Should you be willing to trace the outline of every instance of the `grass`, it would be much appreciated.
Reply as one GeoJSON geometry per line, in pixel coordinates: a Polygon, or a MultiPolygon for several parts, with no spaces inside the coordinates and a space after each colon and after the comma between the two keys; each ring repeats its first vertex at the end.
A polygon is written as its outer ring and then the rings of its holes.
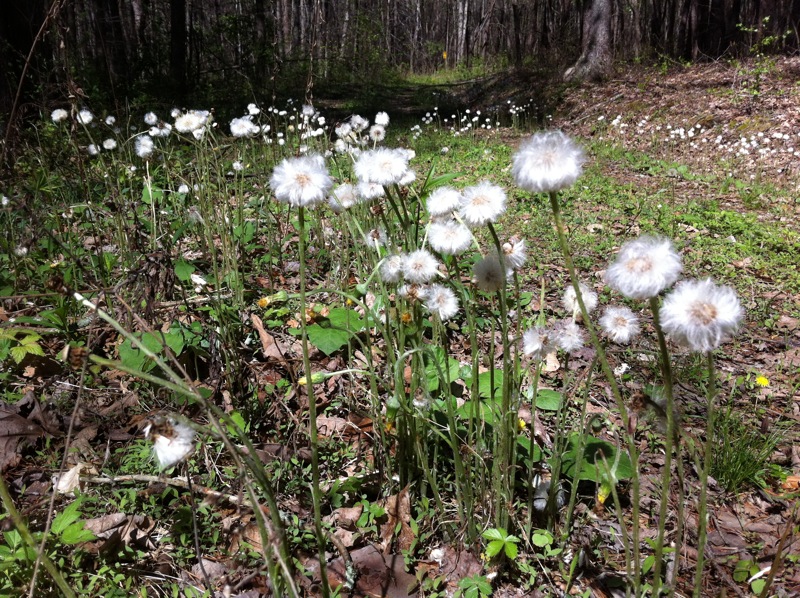
{"type": "MultiPolygon", "coordinates": [[[[161,475],[167,483],[148,485],[132,477],[106,486],[84,483],[79,519],[85,523],[117,512],[149,517],[172,564],[164,574],[150,545],[124,541],[121,545],[69,543],[51,534],[52,560],[68,573],[77,595],[129,595],[133,586],[151,593],[192,592],[202,596],[201,584],[173,581],[206,555],[224,563],[232,578],[292,585],[280,573],[280,550],[259,534],[258,511],[283,525],[292,568],[312,568],[316,550],[342,551],[329,536],[342,533],[351,548],[382,541],[413,569],[438,545],[471,551],[477,570],[459,580],[422,576],[431,596],[449,587],[476,596],[523,584],[552,588],[565,582],[587,592],[577,560],[566,566],[562,555],[594,545],[595,569],[616,574],[640,570],[635,525],[624,550],[594,529],[581,541],[565,520],[583,526],[579,513],[528,509],[539,486],[550,488],[550,505],[581,503],[620,521],[630,520],[639,479],[660,478],[647,461],[664,453],[664,438],[655,425],[628,431],[588,353],[540,366],[523,361],[512,347],[522,329],[562,317],[561,295],[569,281],[547,200],[514,189],[509,165],[520,130],[470,125],[476,109],[429,121],[416,132],[390,127],[388,146],[412,147],[417,180],[411,189],[392,191],[395,206],[358,206],[338,216],[323,206],[303,225],[296,212],[272,200],[268,182],[274,164],[306,147],[328,150],[328,135],[302,137],[302,108],[292,104],[255,116],[271,129],[256,140],[235,139],[212,127],[200,141],[188,136],[156,139],[157,152],[146,160],[134,155],[129,131],[97,121],[90,127],[55,125],[44,114],[3,193],[0,283],[4,309],[0,353],[5,402],[14,406],[32,384],[66,422],[77,401],[76,432],[95,426],[94,456],[69,456],[65,470],[82,461],[97,470],[93,477],[161,475]],[[383,227],[390,242],[410,250],[421,245],[425,229],[399,228],[390,210],[423,210],[429,183],[441,175],[459,189],[487,179],[507,190],[509,209],[494,229],[475,232],[482,254],[515,235],[527,240],[531,258],[499,296],[476,291],[469,281],[477,251],[461,262],[447,259],[448,283],[461,297],[461,315],[443,323],[381,282],[373,270],[392,249],[363,243],[364,233],[383,227]],[[159,473],[137,421],[157,411],[182,414],[197,426],[203,442],[176,472],[159,473]],[[70,296],[75,289],[98,303],[130,335],[123,335],[70,296]],[[309,450],[306,413],[312,399],[319,413],[318,467],[309,450]],[[627,460],[627,433],[646,435],[648,448],[636,469],[627,460]],[[211,491],[265,502],[262,511],[210,502],[211,491]],[[387,500],[401,496],[407,483],[411,491],[407,513],[387,515],[387,500]],[[118,140],[119,150],[90,157],[85,148],[109,136],[118,140]],[[305,314],[299,296],[301,267],[307,268],[309,290],[305,314]],[[309,486],[318,475],[322,513],[315,515],[309,486]],[[174,483],[188,472],[200,492],[196,497],[174,483]],[[310,370],[300,359],[304,325],[311,347],[310,370]],[[348,526],[335,523],[344,508],[362,510],[348,526]],[[66,346],[77,358],[62,364],[56,357],[66,346]],[[307,258],[298,254],[300,240],[308,240],[307,258]]],[[[585,141],[592,160],[576,185],[561,195],[567,242],[578,272],[605,304],[618,300],[599,276],[621,243],[644,233],[667,235],[680,247],[687,277],[711,277],[735,287],[748,311],[746,332],[720,352],[725,368],[752,368],[739,353],[753,334],[779,334],[777,314],[791,310],[790,295],[800,292],[796,260],[800,236],[780,218],[788,192],[767,182],[741,184],[718,159],[712,172],[678,160],[662,159],[610,139],[585,141]],[[742,209],[727,205],[733,195],[742,209]]],[[[711,463],[711,474],[733,493],[765,478],[767,459],[785,434],[771,436],[751,459],[734,460],[763,437],[731,410],[718,415],[711,444],[730,457],[711,463]]],[[[662,384],[658,360],[651,330],[637,347],[609,349],[610,365],[635,364],[624,379],[625,410],[641,387],[662,384]]],[[[67,446],[44,433],[8,476],[22,478],[37,467],[56,474],[67,446]]],[[[3,536],[15,564],[1,568],[0,594],[29,582],[35,556],[8,532],[3,536]]],[[[678,351],[673,365],[681,384],[702,394],[707,380],[703,363],[678,351]]],[[[15,501],[29,507],[28,526],[41,535],[46,515],[23,483],[15,488],[15,501]]],[[[334,153],[328,163],[338,181],[352,177],[352,160],[334,153]]],[[[655,581],[649,566],[634,583],[644,592],[655,581]]],[[[54,510],[62,513],[73,497],[57,495],[54,510]]],[[[686,399],[685,411],[703,417],[703,407],[686,399]]],[[[39,589],[49,591],[50,578],[40,572],[39,589]]],[[[672,584],[690,588],[690,574],[672,584]]]]}

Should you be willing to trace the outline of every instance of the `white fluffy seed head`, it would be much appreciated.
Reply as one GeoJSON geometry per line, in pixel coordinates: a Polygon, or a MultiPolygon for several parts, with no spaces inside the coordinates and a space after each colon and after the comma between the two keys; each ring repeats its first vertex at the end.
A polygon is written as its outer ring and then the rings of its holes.
{"type": "Polygon", "coordinates": [[[620,344],[627,344],[640,333],[640,329],[639,320],[631,310],[624,306],[611,306],[606,308],[599,322],[602,329],[611,341],[620,344]]]}
{"type": "Polygon", "coordinates": [[[662,328],[674,342],[697,352],[709,352],[717,348],[737,330],[743,317],[743,310],[735,292],[730,286],[716,285],[711,279],[683,281],[665,298],[659,313],[662,328]]]}
{"type": "Polygon", "coordinates": [[[616,259],[605,271],[605,280],[608,285],[628,298],[639,299],[648,299],[656,296],[676,281],[682,270],[681,258],[669,239],[649,236],[643,236],[623,244],[616,259]]]}
{"type": "Polygon", "coordinates": [[[571,186],[581,174],[585,156],[581,147],[561,131],[538,132],[522,143],[512,160],[512,174],[517,185],[523,189],[533,193],[557,191],[571,186]]]}
{"type": "Polygon", "coordinates": [[[475,186],[469,187],[463,191],[460,215],[465,224],[471,227],[482,226],[490,222],[494,222],[505,212],[506,195],[502,188],[487,181],[483,181],[475,186]]]}

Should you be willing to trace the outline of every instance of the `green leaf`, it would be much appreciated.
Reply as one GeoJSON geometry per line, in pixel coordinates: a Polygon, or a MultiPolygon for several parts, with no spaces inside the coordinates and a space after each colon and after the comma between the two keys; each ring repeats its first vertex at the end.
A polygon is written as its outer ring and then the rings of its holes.
{"type": "Polygon", "coordinates": [[[595,482],[609,481],[612,477],[615,483],[621,480],[629,479],[634,473],[627,453],[622,451],[618,454],[617,447],[609,442],[587,435],[585,442],[581,472],[576,472],[577,457],[580,440],[580,433],[572,433],[569,438],[567,450],[562,457],[562,470],[567,477],[571,477],[577,480],[587,480],[595,482]]]}
{"type": "Polygon", "coordinates": [[[160,200],[163,196],[163,190],[156,187],[145,185],[142,192],[142,199],[143,203],[150,205],[154,201],[160,200]]]}
{"type": "Polygon", "coordinates": [[[505,543],[501,540],[496,540],[489,543],[485,549],[485,553],[487,557],[492,558],[496,556],[504,547],[505,543]]]}
{"type": "Polygon", "coordinates": [[[95,535],[89,530],[84,529],[84,521],[78,521],[68,526],[59,536],[60,540],[65,544],[71,545],[83,542],[87,542],[95,539],[95,535]]]}
{"type": "Polygon", "coordinates": [[[554,539],[552,535],[545,530],[536,530],[533,534],[531,539],[533,544],[538,547],[543,547],[551,545],[554,539]]]}
{"type": "Polygon", "coordinates": [[[80,518],[79,508],[82,501],[80,500],[76,500],[71,503],[60,513],[53,519],[51,530],[55,535],[61,535],[64,531],[69,526],[80,518]]]}
{"type": "Polygon", "coordinates": [[[518,553],[518,549],[517,544],[511,541],[507,541],[504,545],[505,554],[509,559],[513,560],[517,557],[518,553]]]}
{"type": "Polygon", "coordinates": [[[505,529],[501,528],[490,528],[483,532],[483,537],[488,540],[496,540],[505,541],[506,536],[507,534],[505,529]]]}
{"type": "MultiPolygon", "coordinates": [[[[148,350],[156,354],[162,354],[165,345],[171,349],[177,357],[183,350],[187,333],[193,334],[177,322],[173,322],[172,326],[164,333],[157,332],[139,333],[135,335],[148,350]]],[[[145,355],[141,349],[135,346],[130,339],[125,339],[118,349],[120,361],[128,367],[137,371],[148,372],[155,366],[155,362],[145,355]]]]}
{"type": "Polygon", "coordinates": [[[535,405],[537,409],[548,411],[556,411],[560,408],[563,398],[560,392],[547,389],[543,389],[538,392],[535,405]]]}
{"type": "Polygon", "coordinates": [[[182,282],[189,282],[193,273],[194,273],[196,269],[194,265],[184,260],[177,260],[174,265],[174,269],[176,277],[182,282]]]}
{"type": "Polygon", "coordinates": [[[348,331],[335,328],[324,328],[318,325],[313,325],[307,328],[308,340],[318,349],[329,356],[348,344],[352,334],[348,331]]]}
{"type": "Polygon", "coordinates": [[[760,596],[763,591],[766,584],[766,579],[762,578],[753,581],[750,585],[751,589],[753,593],[760,596]]]}

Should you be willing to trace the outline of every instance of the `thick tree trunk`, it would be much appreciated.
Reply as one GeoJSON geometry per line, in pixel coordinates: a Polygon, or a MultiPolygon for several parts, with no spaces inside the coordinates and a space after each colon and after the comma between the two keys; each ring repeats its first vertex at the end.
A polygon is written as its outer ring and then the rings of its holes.
{"type": "Polygon", "coordinates": [[[612,59],[611,22],[612,0],[586,0],[584,10],[582,43],[583,51],[577,62],[565,72],[564,78],[569,81],[580,80],[598,80],[604,78],[610,70],[612,59]]]}

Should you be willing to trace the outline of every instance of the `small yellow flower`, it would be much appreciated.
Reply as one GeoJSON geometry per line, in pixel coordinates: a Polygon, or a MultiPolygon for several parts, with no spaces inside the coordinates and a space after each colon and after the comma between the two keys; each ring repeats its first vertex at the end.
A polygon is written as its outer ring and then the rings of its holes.
{"type": "Polygon", "coordinates": [[[263,309],[267,307],[270,303],[270,299],[267,297],[262,297],[258,299],[257,304],[258,307],[263,309]]]}
{"type": "Polygon", "coordinates": [[[526,423],[523,419],[519,418],[517,424],[518,431],[523,431],[525,428],[527,424],[526,423]]]}
{"type": "Polygon", "coordinates": [[[413,317],[411,313],[407,312],[403,312],[401,315],[401,321],[402,323],[407,325],[411,323],[413,321],[413,317]]]}
{"type": "Polygon", "coordinates": [[[762,387],[768,387],[769,385],[769,379],[762,375],[760,375],[756,377],[755,382],[757,386],[762,387]]]}

